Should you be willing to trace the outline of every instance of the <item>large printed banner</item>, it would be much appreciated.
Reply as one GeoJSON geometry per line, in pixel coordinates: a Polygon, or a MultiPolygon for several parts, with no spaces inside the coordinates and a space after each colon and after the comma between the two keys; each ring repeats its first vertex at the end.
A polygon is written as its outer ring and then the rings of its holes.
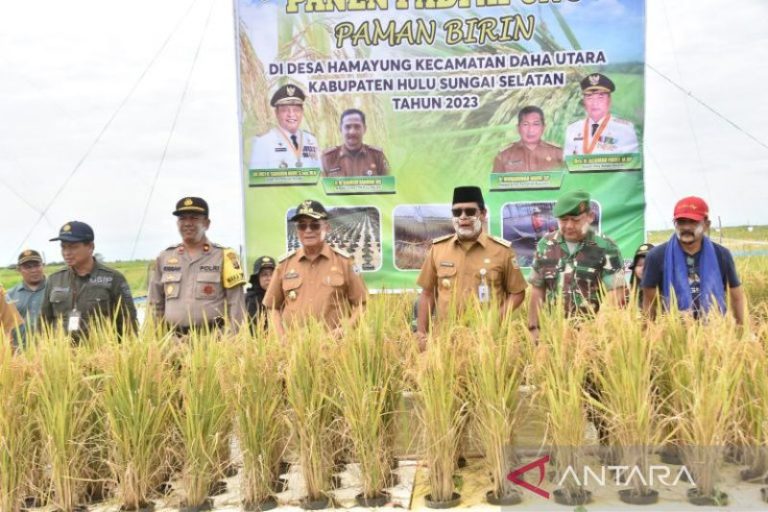
{"type": "Polygon", "coordinates": [[[483,189],[489,213],[488,231],[511,242],[523,268],[530,265],[536,241],[557,227],[551,209],[561,193],[578,188],[590,191],[597,214],[595,227],[617,241],[626,260],[644,239],[644,204],[642,141],[644,118],[644,0],[235,0],[238,29],[242,153],[248,265],[263,254],[278,256],[298,247],[298,237],[289,219],[303,199],[319,199],[332,214],[328,242],[353,255],[371,288],[412,288],[432,239],[453,232],[450,205],[454,186],[477,185],[483,189]]]}

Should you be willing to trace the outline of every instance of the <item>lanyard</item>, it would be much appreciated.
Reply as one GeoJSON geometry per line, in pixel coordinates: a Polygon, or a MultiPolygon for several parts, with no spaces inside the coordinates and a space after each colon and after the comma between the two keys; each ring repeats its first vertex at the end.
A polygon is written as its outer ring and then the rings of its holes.
{"type": "Polygon", "coordinates": [[[589,117],[585,119],[583,131],[583,154],[592,154],[595,148],[597,143],[605,130],[611,118],[611,114],[608,114],[600,125],[591,141],[588,144],[590,130],[589,129],[589,117]]]}

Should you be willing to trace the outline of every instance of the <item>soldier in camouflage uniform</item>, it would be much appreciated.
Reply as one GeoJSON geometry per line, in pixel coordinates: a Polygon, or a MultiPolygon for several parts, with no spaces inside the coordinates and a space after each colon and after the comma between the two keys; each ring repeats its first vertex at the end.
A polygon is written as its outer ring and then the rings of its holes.
{"type": "Polygon", "coordinates": [[[529,281],[533,288],[529,311],[529,329],[536,335],[538,328],[539,309],[543,303],[552,304],[561,297],[567,315],[588,315],[596,313],[603,298],[603,290],[619,297],[623,296],[625,285],[622,259],[618,248],[612,240],[594,232],[590,226],[595,217],[590,206],[590,195],[586,192],[578,190],[564,194],[558,199],[553,212],[558,219],[558,230],[545,236],[538,243],[529,281]]]}
{"type": "MultiPolygon", "coordinates": [[[[594,217],[590,204],[590,195],[586,192],[578,190],[563,194],[556,203],[553,212],[558,220],[558,230],[545,236],[538,244],[529,281],[533,287],[529,311],[529,328],[535,340],[539,337],[539,310],[544,302],[551,306],[559,297],[563,302],[565,314],[569,316],[593,316],[599,309],[601,301],[609,294],[616,300],[623,300],[626,287],[622,260],[619,249],[612,240],[593,231],[591,227],[594,217]]],[[[600,415],[590,407],[587,411],[587,416],[595,425],[601,445],[608,444],[609,432],[600,415]]],[[[585,386],[586,391],[598,401],[601,397],[599,389],[593,377],[588,377],[585,386]]],[[[606,450],[606,457],[613,457],[612,451],[606,450]]],[[[606,462],[613,463],[613,458],[606,458],[606,462]]]]}

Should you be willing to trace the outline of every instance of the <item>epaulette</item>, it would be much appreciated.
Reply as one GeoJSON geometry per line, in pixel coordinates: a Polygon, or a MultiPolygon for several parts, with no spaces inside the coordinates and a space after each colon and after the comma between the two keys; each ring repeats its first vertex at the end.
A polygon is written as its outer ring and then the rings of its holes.
{"type": "Polygon", "coordinates": [[[339,151],[339,148],[340,150],[341,146],[334,146],[336,147],[331,147],[324,150],[322,154],[325,155],[331,154],[331,153],[339,151]]]}
{"type": "Polygon", "coordinates": [[[278,258],[278,262],[282,262],[290,257],[296,253],[296,250],[293,250],[283,255],[278,258]]]}
{"type": "Polygon", "coordinates": [[[446,235],[436,238],[435,237],[432,241],[433,244],[442,242],[450,239],[454,237],[456,235],[452,234],[448,234],[450,235],[446,235]]]}
{"type": "Polygon", "coordinates": [[[611,118],[619,124],[630,125],[632,125],[633,124],[629,121],[616,117],[611,118]]]}
{"type": "Polygon", "coordinates": [[[368,148],[373,150],[379,152],[383,153],[383,148],[377,147],[378,146],[367,145],[368,148]]]}
{"type": "Polygon", "coordinates": [[[351,259],[352,255],[341,249],[337,248],[333,246],[330,246],[331,250],[344,257],[347,258],[351,259]]]}
{"type": "Polygon", "coordinates": [[[183,244],[178,244],[170,246],[165,249],[166,251],[170,250],[174,250],[183,244]]]}
{"type": "Polygon", "coordinates": [[[490,239],[508,248],[510,248],[512,244],[508,241],[500,237],[489,235],[489,239],[490,239]]]}
{"type": "Polygon", "coordinates": [[[212,242],[209,244],[213,247],[219,248],[222,249],[231,249],[229,248],[217,243],[212,243],[212,242]]]}

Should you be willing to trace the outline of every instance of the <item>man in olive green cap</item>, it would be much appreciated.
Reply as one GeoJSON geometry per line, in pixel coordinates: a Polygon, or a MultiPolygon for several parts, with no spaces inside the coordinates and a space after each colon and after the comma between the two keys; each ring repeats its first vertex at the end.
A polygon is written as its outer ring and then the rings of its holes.
{"type": "Polygon", "coordinates": [[[603,291],[618,298],[623,296],[625,283],[622,259],[617,245],[609,238],[595,232],[590,226],[595,217],[591,207],[591,199],[589,193],[582,190],[575,190],[564,194],[557,200],[553,212],[558,221],[558,230],[544,236],[537,245],[529,281],[532,286],[532,292],[529,310],[529,329],[536,338],[538,334],[539,310],[543,303],[552,304],[560,297],[567,315],[590,315],[596,313],[604,296],[603,291]]]}

